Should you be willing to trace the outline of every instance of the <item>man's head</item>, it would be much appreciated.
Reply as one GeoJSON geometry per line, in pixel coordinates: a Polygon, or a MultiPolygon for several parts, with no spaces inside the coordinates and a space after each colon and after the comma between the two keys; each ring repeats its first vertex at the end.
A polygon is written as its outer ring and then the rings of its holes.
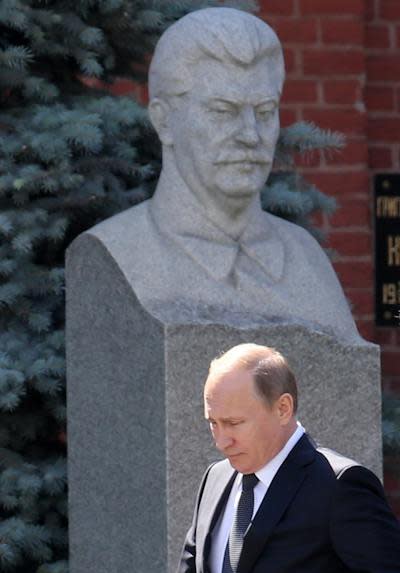
{"type": "Polygon", "coordinates": [[[210,368],[204,391],[205,418],[209,421],[211,431],[217,447],[229,460],[232,466],[242,473],[252,473],[258,471],[280,451],[296,428],[297,391],[295,378],[284,357],[274,349],[254,344],[243,344],[233,348],[212,362],[210,368]]]}
{"type": "Polygon", "coordinates": [[[177,22],[164,33],[157,46],[150,69],[149,82],[150,101],[149,110],[150,116],[162,142],[164,162],[173,161],[186,184],[202,203],[250,198],[259,192],[268,177],[279,132],[278,105],[284,78],[284,68],[282,51],[278,38],[268,25],[251,14],[228,8],[211,8],[190,13],[177,22]]]}

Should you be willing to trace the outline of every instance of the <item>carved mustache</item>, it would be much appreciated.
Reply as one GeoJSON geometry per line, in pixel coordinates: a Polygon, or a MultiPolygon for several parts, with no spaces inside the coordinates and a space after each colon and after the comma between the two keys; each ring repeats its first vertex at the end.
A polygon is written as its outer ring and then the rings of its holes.
{"type": "Polygon", "coordinates": [[[223,156],[217,159],[213,162],[215,165],[226,164],[249,163],[260,164],[271,164],[273,159],[263,156],[261,157],[252,155],[252,156],[225,157],[223,156]]]}

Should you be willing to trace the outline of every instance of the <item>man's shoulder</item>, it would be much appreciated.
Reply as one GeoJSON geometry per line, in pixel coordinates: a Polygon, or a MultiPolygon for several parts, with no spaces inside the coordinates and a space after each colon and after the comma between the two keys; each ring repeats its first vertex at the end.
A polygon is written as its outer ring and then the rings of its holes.
{"type": "Polygon", "coordinates": [[[341,482],[353,482],[368,484],[379,490],[382,490],[382,485],[376,474],[371,470],[354,459],[347,457],[331,449],[323,447],[317,447],[317,451],[322,459],[328,462],[337,479],[341,482]]]}
{"type": "Polygon", "coordinates": [[[263,211],[263,216],[266,226],[270,226],[281,236],[282,240],[293,242],[293,243],[322,251],[324,251],[318,242],[307,229],[297,224],[265,211],[263,211]]]}
{"type": "Polygon", "coordinates": [[[233,475],[233,473],[238,473],[232,467],[228,459],[223,460],[214,462],[207,468],[206,474],[208,474],[208,479],[216,480],[220,479],[224,477],[229,477],[233,475]]]}
{"type": "Polygon", "coordinates": [[[137,238],[140,232],[150,226],[149,206],[150,202],[148,200],[129,208],[99,223],[87,231],[106,243],[121,239],[128,240],[133,233],[137,238]]]}
{"type": "Polygon", "coordinates": [[[341,490],[350,488],[354,486],[355,490],[365,489],[370,489],[382,494],[382,485],[375,473],[357,461],[338,452],[329,448],[313,444],[316,453],[311,471],[314,479],[318,486],[326,488],[330,492],[335,492],[335,495],[340,495],[341,490]]]}
{"type": "Polygon", "coordinates": [[[356,461],[341,454],[329,448],[323,447],[316,447],[317,451],[321,459],[322,459],[328,463],[335,475],[338,480],[344,473],[347,470],[354,467],[362,467],[362,465],[356,461]]]}
{"type": "Polygon", "coordinates": [[[148,256],[144,255],[151,250],[155,250],[156,238],[151,219],[148,200],[140,204],[123,211],[97,224],[80,235],[73,242],[75,248],[80,246],[84,247],[90,245],[90,249],[97,249],[112,256],[122,268],[126,267],[124,262],[129,261],[129,267],[141,272],[141,267],[148,264],[148,256]]]}

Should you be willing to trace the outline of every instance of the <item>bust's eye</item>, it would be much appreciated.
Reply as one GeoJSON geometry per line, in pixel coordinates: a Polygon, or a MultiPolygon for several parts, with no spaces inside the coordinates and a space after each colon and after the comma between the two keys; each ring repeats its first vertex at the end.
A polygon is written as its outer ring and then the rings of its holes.
{"type": "Polygon", "coordinates": [[[256,109],[256,114],[258,118],[262,119],[266,119],[272,115],[274,111],[274,109],[268,108],[260,108],[256,109]]]}
{"type": "Polygon", "coordinates": [[[211,111],[218,115],[225,116],[223,115],[230,116],[234,116],[236,113],[236,109],[230,106],[224,106],[220,105],[222,106],[215,106],[211,108],[211,111]]]}

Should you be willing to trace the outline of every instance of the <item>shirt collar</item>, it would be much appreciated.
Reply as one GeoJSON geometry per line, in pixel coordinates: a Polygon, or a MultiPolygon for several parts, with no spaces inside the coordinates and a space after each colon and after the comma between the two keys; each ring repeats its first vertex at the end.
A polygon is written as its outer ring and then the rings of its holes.
{"type": "Polygon", "coordinates": [[[261,482],[268,488],[273,479],[280,467],[283,463],[291,451],[303,435],[305,431],[302,425],[297,421],[297,427],[295,431],[277,455],[271,460],[262,468],[256,472],[256,475],[261,482]]]}
{"type": "Polygon", "coordinates": [[[161,232],[167,235],[177,244],[208,273],[215,279],[219,281],[227,279],[234,269],[238,256],[241,251],[260,265],[268,276],[274,283],[282,277],[284,262],[284,246],[272,216],[267,220],[268,215],[262,211],[260,202],[254,202],[247,226],[239,240],[235,240],[211,221],[208,217],[204,208],[187,188],[183,193],[181,186],[157,190],[151,202],[150,212],[154,222],[161,232]]]}

